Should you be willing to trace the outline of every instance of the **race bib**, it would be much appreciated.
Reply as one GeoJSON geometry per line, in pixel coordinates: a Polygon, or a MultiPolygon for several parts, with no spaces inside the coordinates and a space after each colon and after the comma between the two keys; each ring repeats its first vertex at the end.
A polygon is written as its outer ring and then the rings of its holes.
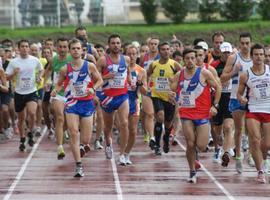
{"type": "Polygon", "coordinates": [[[193,92],[189,92],[181,91],[179,101],[179,106],[185,108],[194,108],[196,106],[195,101],[195,93],[193,92]]]}
{"type": "Polygon", "coordinates": [[[85,82],[75,82],[77,83],[73,83],[73,87],[72,94],[73,97],[83,97],[87,96],[87,88],[86,84],[83,83],[85,82]]]}
{"type": "Polygon", "coordinates": [[[20,89],[23,90],[27,90],[31,88],[33,83],[31,78],[29,77],[21,77],[20,82],[20,89]]]}
{"type": "Polygon", "coordinates": [[[270,97],[270,85],[266,83],[265,84],[261,84],[256,86],[253,91],[254,91],[254,96],[258,99],[269,99],[270,97]]]}
{"type": "Polygon", "coordinates": [[[110,79],[109,82],[111,88],[124,88],[125,86],[125,77],[121,74],[116,74],[113,79],[110,79]]]}
{"type": "Polygon", "coordinates": [[[160,91],[160,92],[164,91],[162,92],[170,91],[169,81],[168,78],[161,77],[157,77],[156,80],[156,88],[155,86],[156,91],[160,91]]]}

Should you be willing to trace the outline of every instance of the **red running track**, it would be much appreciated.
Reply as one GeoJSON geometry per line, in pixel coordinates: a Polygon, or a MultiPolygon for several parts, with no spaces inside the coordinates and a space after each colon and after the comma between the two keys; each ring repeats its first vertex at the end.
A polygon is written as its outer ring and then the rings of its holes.
{"type": "MultiPolygon", "coordinates": [[[[192,199],[207,200],[222,199],[239,200],[270,199],[270,188],[269,179],[267,184],[259,184],[255,182],[256,175],[255,168],[251,168],[244,164],[244,171],[242,175],[238,175],[234,168],[234,160],[230,163],[228,168],[224,168],[219,165],[212,162],[212,152],[208,153],[201,153],[200,159],[206,169],[199,171],[197,184],[190,184],[186,182],[189,172],[184,150],[181,145],[172,147],[170,153],[159,156],[155,156],[149,149],[147,145],[143,143],[142,136],[138,136],[131,158],[133,162],[133,166],[118,166],[115,160],[105,160],[104,150],[96,151],[92,151],[83,158],[83,163],[86,176],[80,179],[73,178],[74,168],[74,162],[68,144],[65,145],[67,155],[65,159],[60,161],[56,159],[56,144],[50,140],[44,135],[37,142],[34,148],[22,153],[18,151],[19,138],[16,137],[0,145],[0,199],[9,200],[78,200],[96,200],[142,200],[165,200],[180,199],[187,200],[192,199]]],[[[116,161],[118,156],[116,143],[114,145],[116,161]]],[[[184,140],[180,137],[180,144],[184,140]]]]}

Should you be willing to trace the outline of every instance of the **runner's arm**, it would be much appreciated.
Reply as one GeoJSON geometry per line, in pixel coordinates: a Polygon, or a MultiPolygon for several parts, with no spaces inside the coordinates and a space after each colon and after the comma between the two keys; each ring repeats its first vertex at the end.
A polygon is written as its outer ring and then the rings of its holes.
{"type": "Polygon", "coordinates": [[[221,83],[224,83],[230,80],[233,75],[233,66],[236,58],[236,54],[233,54],[229,56],[227,60],[226,64],[220,77],[221,83]]]}
{"type": "Polygon", "coordinates": [[[172,79],[172,81],[170,83],[170,87],[173,92],[177,92],[178,87],[178,83],[180,75],[180,71],[178,71],[174,76],[172,79]]]}
{"type": "Polygon", "coordinates": [[[103,80],[99,72],[96,67],[93,63],[89,63],[88,68],[89,71],[94,80],[93,90],[95,91],[97,89],[102,86],[103,82],[103,80]]]}
{"type": "Polygon", "coordinates": [[[139,89],[140,89],[141,94],[146,95],[147,93],[147,78],[146,71],[143,69],[141,72],[141,79],[138,79],[138,84],[142,84],[139,89]]]}
{"type": "Polygon", "coordinates": [[[106,64],[106,58],[107,57],[103,56],[102,57],[101,56],[97,62],[96,66],[101,75],[103,80],[110,79],[114,77],[114,74],[113,73],[109,73],[105,75],[102,74],[103,70],[103,69],[107,67],[106,64]]]}
{"type": "Polygon", "coordinates": [[[239,78],[239,84],[237,94],[237,98],[241,104],[245,105],[247,102],[248,101],[246,97],[243,97],[244,92],[246,87],[246,84],[248,77],[246,72],[243,73],[242,72],[239,78]]]}
{"type": "Polygon", "coordinates": [[[67,73],[67,67],[66,65],[62,68],[60,69],[62,70],[60,70],[58,79],[54,89],[52,90],[51,95],[53,97],[55,97],[60,90],[61,92],[61,90],[63,86],[64,81],[67,73]]]}
{"type": "Polygon", "coordinates": [[[0,90],[2,92],[6,92],[4,93],[8,92],[9,88],[5,73],[4,72],[4,71],[1,67],[0,70],[0,81],[1,79],[0,90]]]}

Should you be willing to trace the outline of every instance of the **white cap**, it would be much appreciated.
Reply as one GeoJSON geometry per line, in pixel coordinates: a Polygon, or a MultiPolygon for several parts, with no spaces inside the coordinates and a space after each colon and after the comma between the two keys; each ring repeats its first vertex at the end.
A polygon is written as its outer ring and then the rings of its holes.
{"type": "Polygon", "coordinates": [[[220,51],[223,52],[231,52],[229,53],[233,52],[232,45],[228,42],[223,42],[220,47],[220,51]]]}
{"type": "Polygon", "coordinates": [[[197,45],[197,46],[201,46],[204,50],[208,50],[208,44],[204,41],[200,41],[197,45]]]}
{"type": "Polygon", "coordinates": [[[133,41],[131,44],[135,46],[137,48],[141,47],[140,46],[140,43],[137,41],[133,41]]]}

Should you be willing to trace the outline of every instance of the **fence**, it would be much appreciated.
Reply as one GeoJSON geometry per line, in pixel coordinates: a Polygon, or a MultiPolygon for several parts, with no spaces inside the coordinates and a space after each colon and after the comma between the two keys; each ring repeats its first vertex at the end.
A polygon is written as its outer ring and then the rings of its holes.
{"type": "Polygon", "coordinates": [[[21,27],[44,26],[56,26],[60,27],[66,25],[87,24],[91,23],[95,24],[99,24],[130,23],[143,23],[144,20],[139,8],[140,5],[139,0],[0,0],[0,26],[7,26],[13,28],[21,27]]]}

